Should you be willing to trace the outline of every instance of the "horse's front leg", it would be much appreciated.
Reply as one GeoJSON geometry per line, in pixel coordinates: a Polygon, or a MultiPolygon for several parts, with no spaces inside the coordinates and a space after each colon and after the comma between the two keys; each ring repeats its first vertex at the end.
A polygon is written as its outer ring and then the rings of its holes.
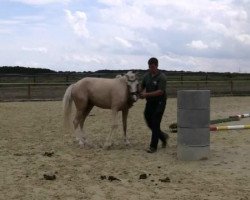
{"type": "Polygon", "coordinates": [[[117,117],[118,115],[118,111],[116,110],[112,110],[112,124],[110,133],[106,139],[106,141],[104,147],[105,149],[109,149],[112,145],[113,141],[112,143],[112,137],[114,132],[117,130],[118,126],[118,121],[117,117]]]}
{"type": "Polygon", "coordinates": [[[124,140],[125,145],[129,146],[130,144],[130,143],[127,137],[127,124],[128,110],[129,112],[128,108],[124,108],[126,109],[122,110],[122,116],[123,126],[124,140]]]}

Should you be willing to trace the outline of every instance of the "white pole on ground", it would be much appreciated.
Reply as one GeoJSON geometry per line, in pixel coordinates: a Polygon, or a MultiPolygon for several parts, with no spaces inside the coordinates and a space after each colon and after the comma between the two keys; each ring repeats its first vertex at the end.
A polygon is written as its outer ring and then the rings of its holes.
{"type": "Polygon", "coordinates": [[[250,129],[250,125],[232,125],[230,126],[210,126],[210,131],[215,131],[226,130],[230,130],[245,129],[250,129]]]}

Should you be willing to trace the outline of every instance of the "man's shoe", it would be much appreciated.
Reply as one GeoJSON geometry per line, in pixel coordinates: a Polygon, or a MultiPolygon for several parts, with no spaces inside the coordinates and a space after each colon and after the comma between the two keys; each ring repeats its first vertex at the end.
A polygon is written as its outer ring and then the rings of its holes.
{"type": "Polygon", "coordinates": [[[154,153],[158,150],[157,149],[150,147],[151,148],[147,149],[147,153],[154,153]]]}

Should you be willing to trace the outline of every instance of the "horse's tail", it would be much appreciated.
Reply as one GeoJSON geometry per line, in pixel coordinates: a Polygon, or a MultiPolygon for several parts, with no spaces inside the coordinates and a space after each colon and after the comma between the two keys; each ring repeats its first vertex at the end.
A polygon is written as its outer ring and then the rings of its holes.
{"type": "Polygon", "coordinates": [[[65,131],[69,130],[70,126],[70,122],[72,109],[72,98],[71,93],[73,85],[73,84],[69,86],[66,91],[63,98],[63,122],[65,130],[65,131]]]}

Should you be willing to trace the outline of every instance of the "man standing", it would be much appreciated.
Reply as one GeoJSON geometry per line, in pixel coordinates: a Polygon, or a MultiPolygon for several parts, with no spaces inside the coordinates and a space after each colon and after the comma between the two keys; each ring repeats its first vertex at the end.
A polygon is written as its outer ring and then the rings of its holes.
{"type": "Polygon", "coordinates": [[[146,104],[144,112],[144,115],[147,125],[150,129],[152,133],[151,138],[150,146],[147,152],[149,153],[153,153],[157,151],[157,149],[159,138],[162,142],[162,147],[164,148],[166,147],[169,136],[161,131],[160,126],[162,118],[166,105],[167,96],[166,95],[166,77],[163,73],[159,71],[158,66],[158,59],[153,57],[148,60],[149,72],[144,75],[141,85],[141,89],[140,98],[146,98],[146,104]]]}

